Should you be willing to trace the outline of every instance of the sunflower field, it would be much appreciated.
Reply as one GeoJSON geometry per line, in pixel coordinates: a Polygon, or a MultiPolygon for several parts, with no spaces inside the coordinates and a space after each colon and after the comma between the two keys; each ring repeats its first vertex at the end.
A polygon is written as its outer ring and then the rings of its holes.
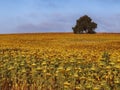
{"type": "Polygon", "coordinates": [[[120,34],[83,34],[61,33],[44,33],[36,34],[38,33],[34,33],[32,34],[10,34],[0,35],[0,90],[120,90],[120,34]]]}

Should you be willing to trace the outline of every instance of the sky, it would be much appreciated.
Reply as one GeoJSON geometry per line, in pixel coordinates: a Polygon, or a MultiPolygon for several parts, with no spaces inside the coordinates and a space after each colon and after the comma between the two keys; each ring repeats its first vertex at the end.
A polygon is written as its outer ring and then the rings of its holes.
{"type": "Polygon", "coordinates": [[[87,15],[92,18],[92,20],[98,24],[98,26],[96,30],[98,32],[120,32],[120,0],[0,0],[0,32],[1,34],[8,33],[27,33],[46,32],[72,32],[72,27],[74,27],[76,23],[76,20],[80,18],[81,16],[86,15],[87,15]]]}

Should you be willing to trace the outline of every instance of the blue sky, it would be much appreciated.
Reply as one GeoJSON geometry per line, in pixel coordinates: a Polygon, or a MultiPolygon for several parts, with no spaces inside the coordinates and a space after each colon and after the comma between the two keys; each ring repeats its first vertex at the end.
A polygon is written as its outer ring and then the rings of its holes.
{"type": "Polygon", "coordinates": [[[120,0],[0,0],[0,33],[20,33],[39,32],[72,32],[72,30],[71,28],[76,24],[76,20],[80,17],[87,14],[89,16],[93,19],[93,21],[97,23],[98,24],[98,28],[95,30],[98,32],[120,32],[120,0]]]}

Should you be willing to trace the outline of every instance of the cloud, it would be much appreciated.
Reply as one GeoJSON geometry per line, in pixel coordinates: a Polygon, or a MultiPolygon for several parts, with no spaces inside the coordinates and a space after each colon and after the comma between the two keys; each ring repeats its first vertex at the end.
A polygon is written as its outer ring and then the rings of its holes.
{"type": "MultiPolygon", "coordinates": [[[[39,16],[34,14],[36,13],[28,15],[30,19],[31,18],[34,19],[38,19],[36,24],[34,21],[37,21],[35,20],[26,22],[26,21],[21,21],[26,23],[22,23],[20,24],[15,28],[16,32],[72,32],[72,28],[76,22],[76,19],[78,15],[74,14],[69,14],[65,15],[61,13],[56,13],[44,15],[44,18],[41,19],[41,18],[35,16],[39,16]]],[[[26,18],[24,19],[26,20],[26,18]]]]}
{"type": "Polygon", "coordinates": [[[60,23],[48,22],[44,22],[36,25],[34,24],[29,23],[31,24],[26,24],[18,26],[16,30],[18,31],[16,32],[65,32],[69,29],[66,29],[70,26],[67,24],[60,23]]]}
{"type": "Polygon", "coordinates": [[[41,10],[46,9],[46,8],[50,10],[50,9],[54,9],[63,8],[68,1],[69,0],[59,0],[61,1],[53,0],[33,0],[34,6],[35,7],[39,10],[41,10]]]}
{"type": "Polygon", "coordinates": [[[119,27],[120,25],[119,21],[120,23],[120,15],[110,15],[106,17],[99,17],[97,20],[99,28],[98,27],[99,31],[110,32],[120,32],[120,27],[119,27]],[[101,29],[101,30],[100,31],[100,29],[101,29]]]}

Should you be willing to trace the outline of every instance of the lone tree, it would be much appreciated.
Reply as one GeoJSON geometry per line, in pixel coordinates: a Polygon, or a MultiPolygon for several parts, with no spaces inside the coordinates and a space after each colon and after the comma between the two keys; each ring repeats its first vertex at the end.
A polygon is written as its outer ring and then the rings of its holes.
{"type": "Polygon", "coordinates": [[[94,22],[92,20],[89,16],[85,15],[81,17],[77,20],[75,27],[72,28],[74,33],[76,34],[85,33],[90,33],[91,34],[96,33],[95,30],[97,28],[97,24],[94,22]]]}

